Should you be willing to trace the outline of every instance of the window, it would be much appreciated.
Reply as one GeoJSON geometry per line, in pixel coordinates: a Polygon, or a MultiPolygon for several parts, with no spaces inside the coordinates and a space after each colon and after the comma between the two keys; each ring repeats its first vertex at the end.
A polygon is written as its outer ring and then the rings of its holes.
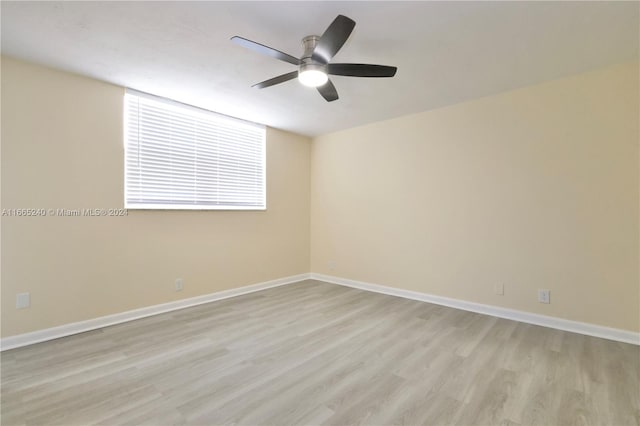
{"type": "Polygon", "coordinates": [[[128,90],[125,97],[125,207],[133,209],[195,209],[262,210],[266,208],[265,197],[265,127],[164,99],[128,90]]]}

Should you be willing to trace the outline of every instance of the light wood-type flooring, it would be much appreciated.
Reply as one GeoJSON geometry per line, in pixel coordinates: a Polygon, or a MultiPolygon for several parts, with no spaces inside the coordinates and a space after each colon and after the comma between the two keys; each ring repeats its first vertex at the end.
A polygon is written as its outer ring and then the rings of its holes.
{"type": "Polygon", "coordinates": [[[261,425],[350,424],[473,425],[637,425],[640,421],[640,348],[632,345],[555,330],[429,304],[313,281],[305,281],[152,317],[1,353],[1,424],[115,425],[228,424],[261,425]]]}

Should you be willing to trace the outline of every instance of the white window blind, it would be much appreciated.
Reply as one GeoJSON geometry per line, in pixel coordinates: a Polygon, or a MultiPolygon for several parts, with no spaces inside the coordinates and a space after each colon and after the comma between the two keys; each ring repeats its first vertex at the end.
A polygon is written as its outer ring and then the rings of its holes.
{"type": "Polygon", "coordinates": [[[125,97],[125,207],[135,209],[265,209],[265,130],[263,126],[228,117],[208,111],[128,90],[125,97]]]}

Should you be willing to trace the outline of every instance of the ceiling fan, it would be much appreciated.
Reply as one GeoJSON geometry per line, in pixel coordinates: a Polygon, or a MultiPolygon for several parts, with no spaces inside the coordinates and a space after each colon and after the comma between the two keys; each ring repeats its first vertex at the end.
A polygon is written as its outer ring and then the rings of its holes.
{"type": "Polygon", "coordinates": [[[261,89],[288,81],[297,77],[302,84],[316,88],[326,101],[330,102],[338,99],[338,93],[333,83],[329,80],[328,75],[332,75],[356,77],[393,77],[397,71],[396,67],[380,65],[344,63],[330,63],[331,60],[342,47],[355,27],[355,21],[343,15],[338,15],[321,36],[311,35],[303,38],[304,53],[299,59],[275,49],[238,36],[231,37],[232,41],[242,46],[297,66],[298,70],[275,77],[251,86],[261,89]]]}

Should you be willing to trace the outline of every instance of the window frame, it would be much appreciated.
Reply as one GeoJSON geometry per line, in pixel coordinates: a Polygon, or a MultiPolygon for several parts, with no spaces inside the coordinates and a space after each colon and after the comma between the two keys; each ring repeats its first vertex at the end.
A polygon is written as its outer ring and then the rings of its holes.
{"type": "Polygon", "coordinates": [[[267,211],[267,206],[267,129],[265,125],[233,117],[202,108],[132,89],[127,87],[123,99],[123,112],[124,182],[124,207],[129,210],[172,211],[267,211]],[[166,105],[171,109],[183,112],[190,112],[196,115],[213,117],[216,121],[237,124],[250,127],[254,127],[262,131],[262,139],[260,143],[262,177],[261,188],[262,201],[261,205],[200,204],[195,204],[163,203],[133,203],[129,202],[128,173],[127,166],[130,160],[128,147],[129,139],[128,119],[129,115],[128,95],[144,98],[166,105]]]}

